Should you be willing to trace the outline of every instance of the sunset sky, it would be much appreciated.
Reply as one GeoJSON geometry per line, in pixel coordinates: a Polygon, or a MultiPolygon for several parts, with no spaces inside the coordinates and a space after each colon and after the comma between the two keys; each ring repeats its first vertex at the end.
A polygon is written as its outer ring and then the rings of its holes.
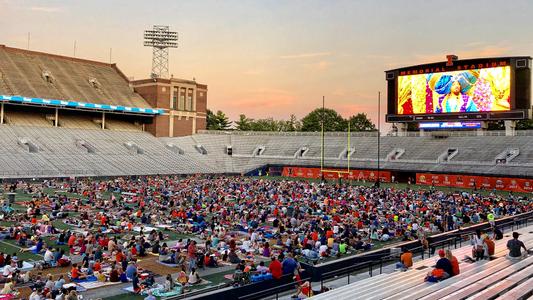
{"type": "Polygon", "coordinates": [[[336,109],[345,117],[364,111],[375,121],[377,116],[377,92],[382,91],[382,112],[385,111],[385,70],[397,67],[444,60],[446,54],[456,54],[461,58],[533,54],[533,1],[434,1],[430,0],[380,1],[289,1],[244,1],[201,1],[12,1],[0,0],[0,44],[27,49],[28,31],[31,36],[30,49],[72,56],[74,41],[77,45],[76,57],[109,62],[109,49],[112,48],[112,59],[124,73],[137,79],[146,78],[150,74],[152,50],[142,45],[143,31],[155,24],[166,25],[179,32],[179,48],[170,50],[170,73],[179,78],[193,79],[208,85],[208,109],[225,111],[233,121],[242,113],[254,118],[287,118],[291,113],[300,118],[321,104],[322,95],[326,97],[327,106],[336,109]]]}

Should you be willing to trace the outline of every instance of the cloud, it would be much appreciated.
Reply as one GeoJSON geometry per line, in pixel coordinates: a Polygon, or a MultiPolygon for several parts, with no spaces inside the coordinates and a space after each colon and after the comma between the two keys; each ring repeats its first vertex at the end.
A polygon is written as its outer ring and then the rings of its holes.
{"type": "Polygon", "coordinates": [[[331,62],[327,61],[319,61],[319,62],[307,64],[305,64],[303,65],[314,70],[323,70],[327,69],[331,66],[331,62]]]}
{"type": "Polygon", "coordinates": [[[268,88],[261,88],[245,91],[241,96],[236,97],[229,103],[224,105],[229,108],[229,111],[238,110],[247,114],[258,115],[264,117],[269,117],[278,112],[281,108],[286,109],[294,104],[296,97],[293,93],[285,90],[268,88]]]}
{"type": "Polygon", "coordinates": [[[281,59],[292,59],[311,58],[327,56],[331,56],[333,54],[330,52],[317,52],[315,53],[302,53],[298,54],[286,55],[280,56],[281,59]]]}
{"type": "Polygon", "coordinates": [[[37,6],[33,6],[29,8],[29,10],[38,12],[51,13],[62,12],[64,9],[61,7],[53,7],[37,6]]]}

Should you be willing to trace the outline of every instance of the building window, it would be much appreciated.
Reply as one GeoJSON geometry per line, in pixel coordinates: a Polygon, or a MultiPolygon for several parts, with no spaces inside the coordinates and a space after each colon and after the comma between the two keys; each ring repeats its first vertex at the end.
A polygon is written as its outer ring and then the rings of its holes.
{"type": "Polygon", "coordinates": [[[186,92],[186,88],[181,88],[179,97],[180,95],[178,106],[178,110],[182,110],[181,111],[185,110],[185,102],[186,92]]]}
{"type": "Polygon", "coordinates": [[[172,100],[171,109],[176,110],[178,106],[178,102],[179,90],[177,87],[174,87],[173,90],[173,96],[172,100]]]}
{"type": "Polygon", "coordinates": [[[188,89],[187,101],[187,105],[186,110],[189,111],[193,111],[193,89],[188,89]]]}

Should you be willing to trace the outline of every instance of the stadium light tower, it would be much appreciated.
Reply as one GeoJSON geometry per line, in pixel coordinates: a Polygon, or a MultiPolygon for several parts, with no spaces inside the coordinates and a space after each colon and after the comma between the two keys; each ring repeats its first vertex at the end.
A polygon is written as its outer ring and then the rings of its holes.
{"type": "Polygon", "coordinates": [[[144,46],[153,47],[152,69],[151,76],[153,78],[168,78],[168,64],[169,59],[168,48],[177,48],[178,34],[177,32],[170,31],[170,26],[154,25],[152,29],[144,31],[144,46]]]}

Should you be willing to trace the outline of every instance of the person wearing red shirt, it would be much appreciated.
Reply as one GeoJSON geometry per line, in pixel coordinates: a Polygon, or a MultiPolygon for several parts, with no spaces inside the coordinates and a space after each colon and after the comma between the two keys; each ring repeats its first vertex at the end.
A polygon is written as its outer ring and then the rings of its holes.
{"type": "Polygon", "coordinates": [[[76,236],[73,234],[71,234],[68,240],[67,245],[70,246],[74,246],[76,240],[76,236]]]}
{"type": "Polygon", "coordinates": [[[118,250],[118,251],[115,257],[116,259],[116,263],[119,263],[120,264],[125,257],[121,250],[118,250]]]}
{"type": "Polygon", "coordinates": [[[282,275],[282,265],[273,255],[272,260],[269,266],[269,270],[272,275],[273,278],[276,279],[280,279],[282,275]]]}
{"type": "Polygon", "coordinates": [[[196,245],[196,241],[191,241],[187,249],[187,254],[189,261],[189,270],[190,270],[196,267],[196,251],[197,253],[196,245]]]}

